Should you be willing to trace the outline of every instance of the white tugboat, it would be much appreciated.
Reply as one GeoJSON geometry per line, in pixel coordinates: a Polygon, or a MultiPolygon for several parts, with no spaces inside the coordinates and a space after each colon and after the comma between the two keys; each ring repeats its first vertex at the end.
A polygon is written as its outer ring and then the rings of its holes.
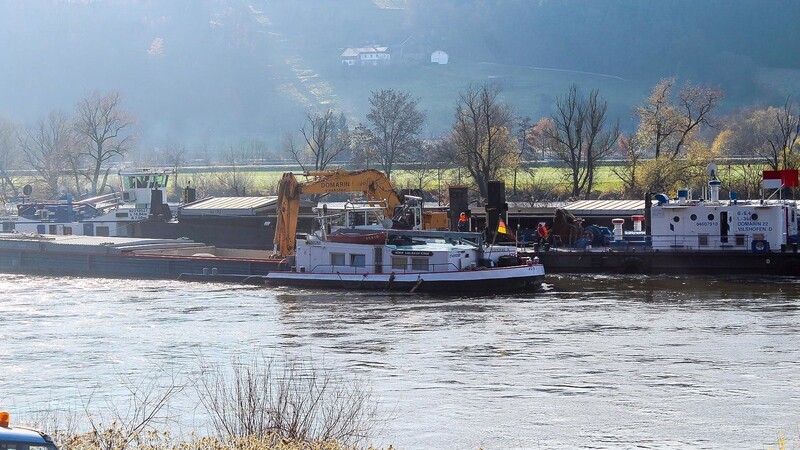
{"type": "Polygon", "coordinates": [[[544,275],[544,267],[533,259],[517,256],[515,247],[501,246],[486,246],[481,233],[387,229],[381,229],[369,224],[369,217],[380,212],[381,208],[344,208],[344,223],[353,225],[336,229],[330,226],[331,219],[340,216],[326,211],[321,217],[322,225],[317,233],[297,236],[295,254],[288,258],[290,271],[271,271],[265,278],[271,285],[364,290],[387,290],[413,292],[476,292],[491,293],[504,291],[531,290],[539,286],[544,275]]]}

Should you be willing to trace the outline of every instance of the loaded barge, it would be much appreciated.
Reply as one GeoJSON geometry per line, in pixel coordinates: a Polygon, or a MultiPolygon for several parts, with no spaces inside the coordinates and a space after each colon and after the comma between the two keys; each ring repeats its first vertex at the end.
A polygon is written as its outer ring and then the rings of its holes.
{"type": "Polygon", "coordinates": [[[285,269],[285,260],[274,258],[266,251],[218,248],[184,239],[150,239],[115,237],[10,234],[0,236],[0,271],[31,274],[136,278],[170,279],[241,282],[255,284],[264,284],[264,277],[269,271],[285,269]]]}
{"type": "MultiPolygon", "coordinates": [[[[728,274],[800,276],[800,261],[798,227],[799,216],[796,202],[782,199],[739,200],[735,194],[725,201],[719,199],[720,184],[713,166],[709,171],[711,178],[708,184],[709,199],[693,200],[689,190],[680,190],[676,199],[660,194],[645,199],[645,215],[633,215],[634,230],[623,231],[624,218],[613,219],[614,231],[594,225],[583,227],[579,220],[562,211],[558,211],[553,225],[555,235],[527,250],[527,255],[538,257],[551,273],[615,273],[728,274]]],[[[765,173],[764,190],[774,188],[773,196],[781,194],[782,188],[797,186],[797,171],[779,171],[779,184],[773,184],[771,174],[765,173]]]]}

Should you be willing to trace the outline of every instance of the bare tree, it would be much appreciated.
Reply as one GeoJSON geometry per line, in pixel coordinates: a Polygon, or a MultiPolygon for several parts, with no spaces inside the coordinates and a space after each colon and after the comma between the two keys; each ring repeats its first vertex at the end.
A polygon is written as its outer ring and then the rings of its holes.
{"type": "Polygon", "coordinates": [[[677,97],[677,102],[673,102],[672,94],[677,82],[675,78],[663,79],[654,86],[644,104],[636,108],[636,113],[640,119],[640,132],[650,138],[657,159],[663,151],[669,147],[672,159],[678,156],[691,136],[704,125],[710,126],[710,115],[723,97],[722,91],[718,88],[710,86],[698,86],[686,83],[679,91],[677,97]]]}
{"type": "Polygon", "coordinates": [[[408,154],[410,160],[414,162],[411,175],[415,183],[415,188],[424,191],[428,182],[433,180],[437,172],[442,166],[441,161],[438,141],[423,142],[408,154]]]}
{"type": "Polygon", "coordinates": [[[28,164],[35,170],[39,177],[46,185],[50,195],[54,197],[59,195],[60,180],[66,167],[65,155],[71,152],[69,148],[73,144],[72,129],[70,120],[63,112],[53,111],[45,119],[41,119],[27,131],[26,136],[19,141],[28,164]]]}
{"type": "Polygon", "coordinates": [[[304,171],[311,170],[325,170],[348,146],[347,129],[342,129],[333,109],[328,109],[323,114],[307,111],[304,125],[300,130],[302,138],[302,143],[297,143],[291,134],[285,136],[284,147],[304,171]]]}
{"type": "Polygon", "coordinates": [[[178,179],[179,169],[185,165],[187,161],[187,148],[182,144],[172,142],[167,144],[164,151],[164,157],[166,161],[174,171],[174,175],[173,189],[174,193],[179,194],[179,190],[178,179]]]}
{"type": "Polygon", "coordinates": [[[798,138],[800,138],[800,115],[796,111],[796,105],[791,104],[791,99],[787,98],[786,102],[781,110],[776,111],[773,131],[769,137],[768,141],[773,151],[773,154],[780,155],[783,169],[797,168],[797,161],[792,161],[791,157],[794,147],[798,146],[798,138]]]}
{"type": "Polygon", "coordinates": [[[20,162],[18,145],[19,139],[16,126],[13,122],[0,117],[0,197],[4,197],[9,193],[15,197],[19,195],[18,188],[16,184],[17,178],[12,175],[12,170],[17,169],[20,162]]]}
{"type": "Polygon", "coordinates": [[[553,127],[545,130],[552,145],[553,156],[565,165],[568,171],[573,197],[584,196],[588,198],[594,186],[594,176],[599,162],[611,153],[620,134],[618,121],[611,129],[606,129],[607,102],[599,97],[598,90],[593,90],[586,99],[579,94],[577,86],[573,84],[565,95],[556,99],[557,111],[552,118],[553,127]]]}
{"type": "Polygon", "coordinates": [[[227,150],[223,152],[223,159],[227,169],[218,173],[216,177],[222,191],[230,195],[237,196],[246,196],[248,191],[252,191],[255,184],[255,178],[252,172],[242,170],[243,153],[242,150],[230,146],[227,150]]]}
{"type": "Polygon", "coordinates": [[[625,165],[612,167],[612,172],[622,181],[623,185],[624,195],[628,198],[643,195],[641,181],[642,175],[639,170],[641,167],[642,160],[646,152],[646,147],[641,136],[636,133],[629,136],[620,135],[618,146],[621,152],[625,157],[626,161],[625,165]]]}
{"type": "Polygon", "coordinates": [[[117,156],[122,157],[127,153],[134,138],[130,130],[136,123],[134,118],[120,109],[121,100],[118,93],[114,92],[105,95],[95,92],[79,102],[76,113],[75,130],[80,140],[82,148],[81,153],[87,157],[91,164],[90,180],[92,193],[96,194],[104,190],[111,167],[107,167],[107,162],[117,156]]]}
{"type": "Polygon", "coordinates": [[[374,145],[374,138],[371,130],[366,125],[359,123],[352,131],[350,135],[350,144],[351,162],[356,168],[363,169],[372,168],[378,159],[377,152],[374,145]]]}
{"type": "Polygon", "coordinates": [[[511,135],[513,116],[511,107],[499,99],[500,89],[497,85],[484,84],[479,86],[471,86],[460,94],[456,109],[452,138],[454,154],[451,159],[467,170],[474,180],[483,199],[487,197],[488,181],[500,178],[503,172],[514,168],[517,162],[517,147],[511,135]]]}
{"type": "MultiPolygon", "coordinates": [[[[520,163],[514,167],[513,174],[513,184],[512,195],[517,195],[517,179],[518,171],[525,163],[531,159],[536,159],[536,154],[530,151],[529,146],[530,141],[528,135],[532,128],[531,118],[526,116],[517,119],[517,126],[519,153],[517,157],[520,163]]],[[[533,174],[531,169],[531,175],[533,174]]]]}
{"type": "Polygon", "coordinates": [[[372,125],[373,141],[381,167],[385,175],[389,178],[396,162],[401,161],[421,145],[419,138],[420,131],[425,119],[425,113],[418,110],[418,100],[411,97],[410,93],[394,91],[393,89],[384,89],[379,91],[373,91],[369,100],[371,108],[367,116],[372,125]]]}

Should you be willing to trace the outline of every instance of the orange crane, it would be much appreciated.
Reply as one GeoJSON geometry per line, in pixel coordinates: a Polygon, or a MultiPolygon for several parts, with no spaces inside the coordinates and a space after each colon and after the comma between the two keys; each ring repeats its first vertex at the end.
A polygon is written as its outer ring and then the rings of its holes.
{"type": "MultiPolygon", "coordinates": [[[[299,213],[300,195],[307,194],[320,194],[354,192],[362,192],[367,202],[382,206],[385,218],[393,218],[397,208],[403,207],[403,201],[392,186],[390,181],[382,172],[372,169],[353,171],[338,169],[322,171],[308,171],[303,174],[313,179],[302,183],[298,182],[294,174],[290,172],[284,173],[279,183],[276,211],[277,219],[274,241],[277,253],[286,256],[294,254],[297,219],[299,213]]],[[[440,229],[447,227],[447,217],[445,213],[425,212],[423,223],[429,229],[440,229]]]]}

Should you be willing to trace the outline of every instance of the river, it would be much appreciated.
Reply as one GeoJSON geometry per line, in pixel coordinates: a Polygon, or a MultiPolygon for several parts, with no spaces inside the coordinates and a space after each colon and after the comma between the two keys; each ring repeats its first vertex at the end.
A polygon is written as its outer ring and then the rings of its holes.
{"type": "MultiPolygon", "coordinates": [[[[44,409],[80,408],[89,401],[105,398],[108,405],[122,389],[119,377],[142,378],[155,371],[192,372],[200,355],[219,362],[258,350],[316,360],[344,377],[357,377],[371,388],[386,423],[370,443],[406,448],[764,448],[776,444],[779,432],[797,440],[800,408],[800,281],[781,279],[732,279],[626,276],[549,276],[541,292],[508,296],[442,297],[301,291],[166,281],[88,279],[0,274],[0,408],[12,411],[13,417],[28,417],[44,409]]],[[[175,411],[191,411],[190,399],[175,398],[175,411]]],[[[198,429],[198,419],[183,419],[181,427],[198,429]]]]}

